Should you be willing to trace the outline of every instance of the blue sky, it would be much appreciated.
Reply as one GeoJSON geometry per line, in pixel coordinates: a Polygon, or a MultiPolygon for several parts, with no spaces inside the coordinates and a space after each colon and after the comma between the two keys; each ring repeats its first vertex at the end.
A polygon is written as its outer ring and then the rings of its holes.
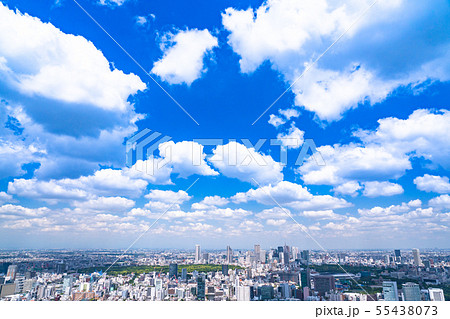
{"type": "Polygon", "coordinates": [[[309,235],[326,248],[375,248],[448,247],[450,214],[450,148],[447,141],[450,134],[449,90],[450,68],[450,7],[447,1],[379,1],[367,11],[372,1],[208,1],[78,0],[41,1],[7,0],[0,5],[0,248],[124,248],[163,214],[136,246],[154,248],[189,248],[198,243],[207,248],[233,247],[248,248],[257,242],[266,248],[283,243],[306,248],[319,248],[309,235]],[[130,168],[125,165],[125,141],[145,127],[171,137],[171,141],[159,146],[161,151],[130,168]],[[317,165],[316,157],[308,157],[299,166],[295,162],[305,140],[313,140],[325,165],[317,165]],[[153,174],[147,174],[139,167],[165,158],[169,163],[153,174]],[[288,152],[288,166],[280,165],[280,146],[270,145],[269,139],[278,140],[288,152]],[[203,146],[194,139],[222,139],[223,145],[203,146]],[[268,139],[260,148],[253,146],[261,139],[268,139]],[[193,165],[193,158],[200,160],[201,165],[193,165]],[[170,148],[170,157],[161,150],[170,148]],[[236,166],[228,158],[237,158],[236,166]]]}

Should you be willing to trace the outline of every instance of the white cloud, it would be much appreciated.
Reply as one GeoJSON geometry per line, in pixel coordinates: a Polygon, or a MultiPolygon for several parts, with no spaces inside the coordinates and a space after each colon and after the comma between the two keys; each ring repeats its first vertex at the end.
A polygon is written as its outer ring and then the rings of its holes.
{"type": "Polygon", "coordinates": [[[299,117],[300,113],[298,110],[291,108],[290,109],[286,109],[284,110],[280,109],[279,112],[279,114],[283,116],[286,120],[290,120],[291,118],[295,118],[299,117]]]}
{"type": "Polygon", "coordinates": [[[366,143],[381,145],[392,152],[401,152],[410,154],[412,156],[421,157],[434,163],[442,166],[448,170],[450,167],[450,146],[448,142],[448,136],[450,136],[450,111],[446,110],[435,111],[427,109],[420,109],[414,111],[407,119],[389,118],[380,119],[378,128],[374,131],[360,131],[355,134],[366,143]]]}
{"type": "Polygon", "coordinates": [[[137,16],[136,19],[136,24],[140,25],[141,26],[145,25],[148,21],[146,17],[144,16],[137,16]]]}
{"type": "Polygon", "coordinates": [[[25,164],[30,163],[42,158],[45,154],[45,151],[33,144],[27,145],[24,142],[17,139],[13,143],[9,141],[5,141],[0,136],[0,178],[19,176],[25,173],[22,167],[25,164]]]}
{"type": "Polygon", "coordinates": [[[338,194],[354,196],[358,195],[358,192],[362,187],[359,183],[354,181],[351,181],[337,186],[333,188],[333,191],[338,194]]]}
{"type": "Polygon", "coordinates": [[[166,34],[163,40],[163,47],[164,55],[160,60],[154,63],[152,73],[157,74],[165,81],[171,84],[178,84],[185,83],[189,85],[201,76],[206,70],[203,61],[207,53],[211,52],[214,47],[218,46],[218,40],[206,29],[203,30],[193,29],[192,30],[180,31],[176,34],[166,34]]]}
{"type": "Polygon", "coordinates": [[[275,220],[273,219],[268,219],[267,221],[266,219],[266,224],[272,226],[280,226],[285,224],[286,222],[286,220],[284,219],[275,220]]]}
{"type": "Polygon", "coordinates": [[[238,193],[230,199],[238,201],[236,202],[246,202],[250,200],[254,200],[258,202],[263,204],[270,205],[276,204],[274,200],[281,205],[297,201],[301,201],[308,200],[312,199],[313,195],[309,193],[307,189],[300,185],[286,181],[282,181],[274,186],[270,185],[261,187],[256,189],[251,189],[245,193],[238,193]]]}
{"type": "Polygon", "coordinates": [[[111,7],[120,6],[124,4],[127,0],[98,0],[98,3],[101,5],[103,5],[111,7]]]}
{"type": "Polygon", "coordinates": [[[192,209],[199,210],[203,210],[212,209],[218,207],[223,206],[229,203],[229,200],[225,198],[216,195],[214,196],[208,196],[206,197],[201,201],[192,205],[192,209]]]}
{"type": "Polygon", "coordinates": [[[431,206],[438,209],[450,209],[450,196],[446,194],[444,195],[443,195],[430,199],[428,203],[431,206]]]}
{"type": "Polygon", "coordinates": [[[414,180],[414,184],[416,184],[417,188],[420,190],[428,192],[433,192],[442,194],[445,193],[450,193],[450,187],[449,178],[445,176],[435,176],[427,174],[423,175],[425,176],[420,177],[416,177],[414,180]]]}
{"type": "Polygon", "coordinates": [[[411,164],[408,157],[402,154],[392,152],[380,146],[372,145],[366,147],[354,144],[341,145],[337,144],[333,146],[326,145],[317,148],[324,160],[326,164],[325,166],[318,166],[312,157],[308,158],[302,166],[297,169],[306,184],[325,185],[340,185],[354,180],[367,181],[381,179],[393,179],[398,178],[404,174],[406,170],[411,169],[411,164]]]}
{"type": "Polygon", "coordinates": [[[401,84],[394,82],[387,82],[376,79],[374,74],[363,67],[350,66],[342,71],[324,70],[313,68],[308,71],[300,80],[296,82],[292,89],[295,94],[295,104],[303,107],[309,111],[315,112],[320,119],[328,121],[332,121],[340,119],[345,111],[355,107],[360,103],[367,101],[373,104],[380,102],[396,87],[401,84]]]}
{"type": "Polygon", "coordinates": [[[31,179],[16,179],[8,184],[8,193],[23,197],[52,202],[58,201],[87,199],[91,196],[95,195],[102,196],[122,196],[139,197],[147,186],[148,182],[142,179],[133,179],[126,175],[123,170],[102,169],[89,176],[82,176],[76,179],[62,179],[58,180],[42,181],[35,178],[31,179]]]}
{"type": "Polygon", "coordinates": [[[266,205],[270,205],[279,204],[299,211],[310,210],[320,210],[335,209],[352,206],[352,205],[343,199],[338,198],[328,195],[313,195],[305,188],[300,185],[286,181],[283,181],[274,186],[265,186],[255,189],[251,189],[245,193],[238,193],[230,198],[233,202],[238,203],[253,201],[266,205]]]}
{"type": "Polygon", "coordinates": [[[134,206],[135,202],[126,198],[120,197],[97,197],[99,198],[92,199],[85,201],[78,201],[74,202],[74,206],[82,210],[92,211],[109,212],[124,212],[128,210],[134,206]]]}
{"type": "Polygon", "coordinates": [[[401,185],[394,183],[383,181],[385,182],[379,182],[375,181],[373,182],[365,182],[364,184],[364,188],[363,195],[367,197],[390,196],[401,194],[404,192],[404,191],[401,185]]]}
{"type": "Polygon", "coordinates": [[[178,173],[180,177],[186,178],[187,177],[196,174],[206,176],[214,176],[219,174],[211,168],[205,161],[206,155],[203,151],[203,145],[192,141],[184,141],[175,143],[172,141],[161,143],[158,147],[163,158],[168,162],[167,165],[173,168],[173,173],[178,173]]]}
{"type": "Polygon", "coordinates": [[[0,192],[0,205],[3,205],[5,203],[12,202],[13,200],[13,199],[11,195],[4,192],[0,192]]]}
{"type": "Polygon", "coordinates": [[[85,103],[109,111],[125,112],[131,108],[127,100],[130,95],[147,87],[135,74],[127,74],[117,69],[112,70],[108,61],[101,52],[90,42],[81,36],[76,36],[64,33],[49,23],[43,23],[37,18],[10,10],[0,3],[0,29],[9,31],[0,33],[0,56],[4,62],[0,62],[0,77],[11,87],[24,94],[33,96],[35,95],[70,103],[85,103]]]}
{"type": "Polygon", "coordinates": [[[281,142],[284,147],[288,148],[297,149],[301,147],[304,141],[304,134],[305,132],[299,129],[295,126],[295,123],[292,123],[290,128],[287,133],[280,133],[277,135],[277,139],[281,142]]]}
{"type": "Polygon", "coordinates": [[[282,209],[278,207],[272,207],[274,208],[266,209],[254,215],[258,218],[263,219],[268,219],[277,220],[287,218],[289,218],[289,215],[292,215],[290,210],[286,208],[282,209]]]}
{"type": "Polygon", "coordinates": [[[275,115],[271,114],[268,123],[270,124],[277,128],[281,125],[286,123],[286,121],[280,117],[275,115]]]}
{"type": "Polygon", "coordinates": [[[188,194],[188,193],[182,190],[180,190],[176,192],[169,190],[166,191],[162,190],[151,190],[149,194],[145,195],[145,198],[149,199],[153,201],[167,203],[165,204],[170,204],[174,203],[177,204],[181,204],[191,199],[193,197],[189,195],[188,194]]]}
{"type": "Polygon", "coordinates": [[[309,218],[320,219],[332,219],[334,220],[345,219],[345,216],[342,216],[333,212],[333,210],[320,210],[318,211],[305,211],[301,214],[304,216],[309,218]]]}
{"type": "Polygon", "coordinates": [[[438,21],[444,21],[449,7],[442,1],[433,1],[427,5],[419,2],[412,4],[406,1],[380,1],[361,19],[353,25],[357,18],[370,4],[363,1],[338,2],[330,0],[312,0],[308,1],[284,0],[267,0],[256,9],[250,8],[243,10],[228,8],[222,16],[222,23],[229,32],[228,43],[240,57],[240,68],[243,73],[251,73],[268,60],[273,69],[281,73],[286,82],[293,85],[292,91],[296,95],[295,104],[315,113],[320,120],[331,121],[340,119],[345,112],[363,103],[375,104],[383,100],[398,87],[405,86],[413,89],[429,80],[447,81],[450,77],[448,65],[448,49],[449,41],[445,37],[430,44],[429,39],[435,36],[435,29],[446,28],[438,21]],[[314,67],[310,68],[311,63],[351,25],[352,27],[332,50],[328,52],[314,67]],[[413,55],[398,54],[398,52],[411,52],[418,46],[414,43],[423,43],[423,49],[415,50],[413,55]],[[426,31],[423,29],[431,24],[437,26],[426,31]],[[296,81],[303,72],[309,69],[303,77],[296,81]],[[431,14],[439,13],[430,20],[431,14]]]}
{"type": "Polygon", "coordinates": [[[277,183],[283,179],[282,167],[280,163],[274,161],[270,155],[265,155],[257,151],[252,147],[247,148],[245,145],[232,141],[225,145],[218,145],[213,151],[214,155],[208,159],[213,166],[219,170],[223,175],[232,178],[236,178],[242,181],[249,182],[253,184],[259,184],[264,185],[277,183]]]}
{"type": "Polygon", "coordinates": [[[0,215],[25,216],[34,217],[43,215],[49,213],[50,211],[47,207],[33,208],[29,208],[18,205],[6,204],[7,205],[0,206],[0,215]]]}

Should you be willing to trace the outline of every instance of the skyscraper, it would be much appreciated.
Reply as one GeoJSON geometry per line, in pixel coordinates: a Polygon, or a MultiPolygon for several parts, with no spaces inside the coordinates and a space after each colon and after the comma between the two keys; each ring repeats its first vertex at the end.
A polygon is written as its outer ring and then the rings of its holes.
{"type": "Polygon", "coordinates": [[[229,275],[228,274],[229,269],[227,264],[223,264],[222,267],[222,274],[225,276],[229,275]]]}
{"type": "Polygon", "coordinates": [[[195,262],[198,263],[200,262],[201,258],[201,249],[200,245],[196,244],[198,245],[195,245],[195,262]]]}
{"type": "Polygon", "coordinates": [[[397,283],[392,281],[383,281],[382,287],[383,285],[383,290],[384,300],[387,301],[397,301],[399,300],[398,296],[397,283]]]}
{"type": "Polygon", "coordinates": [[[6,278],[4,279],[14,281],[16,277],[18,269],[18,266],[16,265],[10,265],[8,268],[6,276],[6,278]]]}
{"type": "Polygon", "coordinates": [[[402,285],[402,289],[403,293],[404,301],[421,301],[421,295],[419,285],[415,283],[414,283],[409,282],[402,285]]]}
{"type": "Polygon", "coordinates": [[[254,257],[256,262],[258,262],[260,259],[260,245],[255,244],[254,247],[254,257]]]}
{"type": "Polygon", "coordinates": [[[205,277],[202,275],[201,275],[197,277],[197,299],[200,300],[205,300],[205,292],[206,286],[205,277]]]}
{"type": "Polygon", "coordinates": [[[178,275],[178,264],[174,263],[170,263],[169,266],[169,278],[172,279],[177,279],[178,275]]]}
{"type": "Polygon", "coordinates": [[[417,267],[421,265],[420,253],[419,249],[415,248],[412,251],[413,254],[414,266],[418,266],[417,267]]]}
{"type": "Polygon", "coordinates": [[[394,253],[395,259],[398,263],[399,262],[401,261],[401,251],[397,249],[398,250],[394,250],[394,253]]]}
{"type": "Polygon", "coordinates": [[[429,293],[430,301],[445,301],[445,299],[444,294],[442,289],[436,288],[430,288],[428,289],[429,293]]]}
{"type": "Polygon", "coordinates": [[[226,262],[228,263],[232,263],[233,261],[233,252],[230,246],[227,246],[226,253],[226,262]]]}
{"type": "Polygon", "coordinates": [[[306,269],[301,271],[300,275],[300,279],[301,285],[304,289],[306,287],[311,288],[311,282],[310,269],[309,267],[306,269]]]}
{"type": "Polygon", "coordinates": [[[181,274],[181,278],[183,281],[187,281],[187,270],[186,268],[182,268],[181,274]]]}

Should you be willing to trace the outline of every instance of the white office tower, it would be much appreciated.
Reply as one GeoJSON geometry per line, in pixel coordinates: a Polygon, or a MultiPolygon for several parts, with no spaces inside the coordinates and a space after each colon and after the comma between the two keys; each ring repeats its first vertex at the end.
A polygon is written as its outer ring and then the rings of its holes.
{"type": "Polygon", "coordinates": [[[412,251],[413,252],[414,266],[420,266],[421,264],[420,253],[419,249],[414,248],[412,251]]]}
{"type": "Polygon", "coordinates": [[[260,245],[254,245],[254,257],[256,262],[260,261],[260,254],[261,252],[260,245]]]}
{"type": "Polygon", "coordinates": [[[226,262],[230,264],[231,262],[232,264],[233,258],[233,252],[230,246],[227,246],[226,253],[226,262]]]}
{"type": "Polygon", "coordinates": [[[202,256],[201,255],[201,249],[200,245],[196,244],[198,245],[195,245],[195,262],[198,263],[200,262],[202,256]]]}
{"type": "Polygon", "coordinates": [[[265,263],[266,261],[266,251],[264,250],[260,250],[260,255],[259,260],[261,263],[265,263]]]}
{"type": "Polygon", "coordinates": [[[250,295],[251,297],[250,290],[250,286],[239,286],[237,287],[236,288],[236,295],[237,301],[250,301],[250,295]]]}
{"type": "Polygon", "coordinates": [[[436,288],[429,288],[428,291],[429,291],[429,295],[430,301],[445,301],[444,293],[442,289],[436,288]]]}
{"type": "Polygon", "coordinates": [[[402,285],[403,297],[403,301],[421,301],[421,294],[419,284],[409,282],[402,285]]]}
{"type": "Polygon", "coordinates": [[[399,300],[398,296],[397,283],[392,281],[383,281],[382,288],[383,286],[383,290],[384,300],[387,301],[397,301],[399,300]]]}

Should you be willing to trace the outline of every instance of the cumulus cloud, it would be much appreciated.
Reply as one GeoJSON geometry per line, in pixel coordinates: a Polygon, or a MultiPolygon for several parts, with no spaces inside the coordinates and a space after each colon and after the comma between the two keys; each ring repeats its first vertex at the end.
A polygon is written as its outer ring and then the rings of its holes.
{"type": "Polygon", "coordinates": [[[430,109],[420,109],[415,111],[406,119],[400,119],[393,117],[378,120],[379,126],[375,131],[366,131],[362,130],[357,132],[356,136],[360,137],[365,143],[376,144],[381,145],[392,152],[401,152],[410,154],[413,157],[419,157],[448,169],[450,168],[450,146],[448,142],[448,136],[450,136],[450,111],[446,110],[435,111],[430,109]]]}
{"type": "Polygon", "coordinates": [[[449,6],[442,1],[436,0],[426,5],[420,2],[412,4],[406,1],[380,1],[340,39],[339,45],[325,55],[315,66],[311,67],[311,63],[352,24],[370,4],[363,1],[353,1],[342,3],[324,0],[297,1],[293,0],[267,0],[257,8],[250,8],[242,10],[228,8],[222,15],[222,23],[229,32],[228,43],[240,57],[240,68],[243,73],[251,73],[268,60],[273,69],[281,73],[286,82],[293,85],[292,90],[295,95],[295,104],[315,113],[320,120],[331,121],[340,119],[345,112],[364,103],[374,104],[383,100],[397,88],[403,86],[413,89],[429,80],[447,81],[450,77],[448,66],[448,38],[444,37],[440,40],[429,43],[430,38],[436,39],[434,29],[445,30],[449,22],[444,18],[449,11],[449,6]],[[425,26],[429,24],[436,22],[436,28],[429,28],[425,32],[425,26]],[[423,49],[414,50],[418,43],[423,43],[423,49]],[[414,54],[402,55],[397,52],[413,52],[414,54]],[[303,77],[298,78],[307,69],[303,77]]]}
{"type": "Polygon", "coordinates": [[[150,194],[145,195],[145,198],[152,200],[152,201],[161,202],[168,204],[174,203],[177,204],[181,204],[191,199],[193,197],[189,195],[188,194],[188,193],[182,190],[180,190],[176,192],[169,190],[166,191],[162,190],[152,190],[148,193],[150,194]]]}
{"type": "Polygon", "coordinates": [[[265,155],[257,151],[252,147],[246,147],[245,145],[232,141],[225,145],[218,145],[213,151],[214,155],[209,158],[209,160],[213,166],[219,170],[223,175],[232,178],[236,178],[242,181],[249,182],[253,184],[260,184],[265,185],[280,182],[283,178],[282,167],[280,163],[274,161],[270,155],[265,155]]]}
{"type": "Polygon", "coordinates": [[[384,181],[385,182],[380,182],[374,181],[372,182],[365,182],[364,184],[364,188],[363,195],[367,197],[390,196],[401,194],[405,191],[404,190],[402,186],[398,184],[384,181]]]}
{"type": "Polygon", "coordinates": [[[277,204],[286,206],[298,210],[296,211],[313,210],[320,210],[335,209],[352,206],[352,205],[343,199],[338,198],[328,195],[312,195],[307,189],[300,185],[286,181],[283,181],[273,186],[271,185],[265,186],[255,189],[251,189],[244,193],[238,193],[230,198],[233,202],[238,203],[253,201],[266,205],[272,205],[277,204]]]}
{"type": "Polygon", "coordinates": [[[99,198],[92,199],[85,201],[78,201],[74,202],[74,206],[82,210],[88,211],[113,212],[123,212],[127,211],[132,208],[135,204],[135,202],[126,198],[120,197],[97,197],[99,198]]]}
{"type": "Polygon", "coordinates": [[[23,197],[52,202],[87,199],[91,196],[120,196],[139,197],[148,185],[148,182],[142,179],[135,179],[129,176],[123,170],[102,169],[89,176],[82,176],[76,179],[66,179],[43,181],[35,178],[31,179],[16,179],[8,184],[8,193],[23,197]]]}
{"type": "Polygon", "coordinates": [[[337,186],[333,188],[333,191],[338,194],[354,196],[356,196],[358,195],[358,191],[363,187],[357,182],[355,181],[351,181],[337,186]]]}
{"type": "Polygon", "coordinates": [[[450,209],[450,196],[446,194],[444,195],[443,195],[430,199],[428,203],[429,205],[438,209],[450,209]]]}
{"type": "Polygon", "coordinates": [[[414,181],[418,189],[424,191],[429,192],[442,193],[440,194],[446,193],[450,193],[450,187],[449,178],[445,176],[437,176],[426,174],[424,176],[420,177],[420,176],[415,178],[414,181]]]}
{"type": "Polygon", "coordinates": [[[179,31],[175,34],[166,34],[163,38],[162,46],[164,53],[163,57],[154,64],[152,72],[160,77],[165,81],[171,84],[179,84],[184,83],[189,85],[196,80],[201,77],[206,70],[204,66],[204,59],[207,53],[210,53],[214,47],[218,46],[218,40],[206,29],[203,30],[193,29],[191,30],[179,31]]]}
{"type": "Polygon", "coordinates": [[[206,197],[201,201],[192,205],[192,209],[199,210],[213,209],[214,208],[226,205],[229,203],[229,200],[226,198],[215,195],[216,196],[208,196],[206,197]]]}
{"type": "Polygon", "coordinates": [[[340,215],[333,212],[333,210],[320,210],[318,211],[305,211],[301,214],[304,216],[309,218],[318,219],[327,219],[336,220],[345,219],[345,216],[340,215]]]}
{"type": "Polygon", "coordinates": [[[207,176],[214,176],[219,174],[209,166],[205,160],[206,154],[203,152],[204,146],[198,143],[191,141],[176,142],[170,141],[169,142],[161,143],[158,147],[163,158],[167,161],[167,165],[172,168],[173,173],[178,173],[180,177],[186,178],[187,177],[195,174],[207,176]]]}
{"type": "Polygon", "coordinates": [[[290,128],[287,133],[280,133],[277,135],[277,139],[281,142],[284,147],[288,148],[297,149],[301,147],[304,141],[304,134],[305,132],[299,129],[295,126],[295,123],[292,123],[290,128]]]}
{"type": "Polygon", "coordinates": [[[124,4],[127,0],[98,0],[98,4],[111,7],[120,6],[124,4]]]}
{"type": "Polygon", "coordinates": [[[11,195],[4,192],[0,192],[0,205],[3,205],[5,203],[12,202],[13,200],[13,199],[11,195]]]}
{"type": "Polygon", "coordinates": [[[135,74],[127,74],[117,69],[111,69],[111,65],[101,52],[90,42],[81,36],[76,36],[64,33],[49,23],[43,23],[37,18],[10,10],[0,3],[0,29],[10,31],[0,33],[0,55],[2,59],[0,63],[0,79],[7,85],[26,95],[36,95],[65,102],[76,103],[85,103],[109,111],[123,112],[131,107],[127,101],[128,96],[146,88],[145,84],[135,74]]]}
{"type": "MultiPolygon", "coordinates": [[[[302,178],[307,184],[323,185],[340,185],[354,180],[367,181],[381,179],[398,178],[404,174],[406,170],[411,169],[411,164],[408,157],[404,154],[392,152],[381,146],[373,145],[365,146],[354,144],[341,145],[337,144],[333,146],[327,145],[316,148],[322,156],[326,164],[325,166],[318,166],[312,158],[308,158],[305,162],[297,171],[301,174],[302,178]]],[[[356,188],[355,184],[346,186],[352,186],[356,188]]]]}

